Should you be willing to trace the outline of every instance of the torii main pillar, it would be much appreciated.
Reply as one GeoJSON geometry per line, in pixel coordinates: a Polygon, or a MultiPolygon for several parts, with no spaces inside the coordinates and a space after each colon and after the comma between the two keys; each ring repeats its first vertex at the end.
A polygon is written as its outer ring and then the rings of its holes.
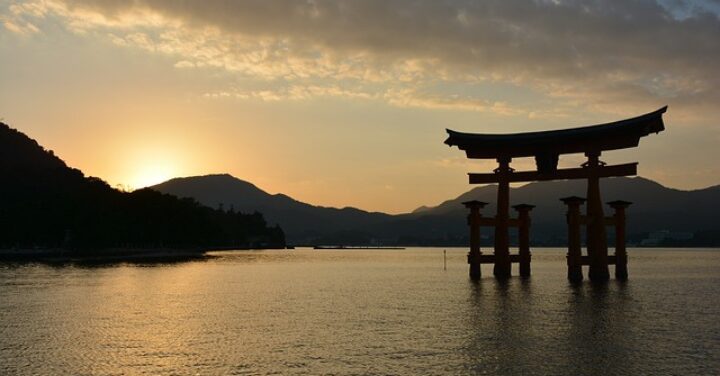
{"type": "Polygon", "coordinates": [[[586,228],[587,232],[586,240],[587,244],[587,251],[590,259],[589,266],[589,279],[592,281],[605,281],[610,279],[608,264],[608,251],[605,224],[605,220],[600,192],[600,170],[605,164],[599,160],[600,152],[587,152],[588,161],[582,167],[587,170],[587,224],[586,228]]]}
{"type": "Polygon", "coordinates": [[[509,189],[510,174],[514,171],[509,166],[511,158],[507,157],[497,159],[499,167],[494,171],[498,179],[497,206],[495,221],[494,244],[494,248],[495,260],[493,272],[495,277],[501,279],[511,277],[511,263],[509,251],[509,210],[510,206],[509,189]]]}

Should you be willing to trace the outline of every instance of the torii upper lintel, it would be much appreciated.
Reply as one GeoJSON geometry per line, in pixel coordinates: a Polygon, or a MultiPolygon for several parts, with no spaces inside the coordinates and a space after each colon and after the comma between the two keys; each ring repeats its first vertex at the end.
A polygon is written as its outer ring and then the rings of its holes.
{"type": "Polygon", "coordinates": [[[464,133],[447,129],[448,137],[444,143],[450,146],[455,146],[466,152],[467,157],[473,159],[507,159],[525,157],[535,157],[539,172],[554,171],[557,167],[558,158],[561,154],[584,153],[600,153],[604,151],[638,147],[639,139],[652,133],[658,133],[664,130],[664,124],[662,116],[667,110],[666,106],[653,112],[627,119],[609,123],[568,129],[510,134],[496,134],[464,133]]]}

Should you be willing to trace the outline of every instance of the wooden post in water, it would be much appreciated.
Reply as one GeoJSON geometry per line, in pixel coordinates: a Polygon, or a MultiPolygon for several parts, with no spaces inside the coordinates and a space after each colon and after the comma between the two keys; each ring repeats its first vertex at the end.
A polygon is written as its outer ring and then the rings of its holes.
{"type": "Polygon", "coordinates": [[[600,171],[605,164],[599,160],[600,152],[587,152],[588,161],[582,166],[588,170],[587,201],[586,209],[587,213],[586,238],[588,255],[590,260],[589,277],[591,281],[607,281],[609,278],[609,273],[607,251],[607,242],[605,226],[605,220],[600,193],[599,178],[600,180],[600,171]]]}
{"type": "Polygon", "coordinates": [[[481,214],[480,211],[487,203],[475,200],[463,202],[464,206],[471,210],[468,216],[468,224],[470,227],[470,250],[467,257],[470,268],[469,274],[472,280],[479,280],[481,277],[480,257],[481,259],[480,242],[481,238],[480,229],[481,214]]]}
{"type": "Polygon", "coordinates": [[[627,263],[626,240],[625,227],[626,229],[626,218],[625,209],[631,205],[631,202],[619,200],[607,203],[615,210],[614,216],[615,232],[615,275],[617,280],[627,280],[628,276],[627,263]]]}
{"type": "Polygon", "coordinates": [[[519,267],[520,275],[522,277],[529,277],[531,273],[531,256],[529,244],[529,237],[530,219],[529,212],[536,206],[527,204],[520,204],[512,206],[518,213],[518,219],[519,223],[518,228],[519,267]]]}
{"type": "Polygon", "coordinates": [[[509,252],[509,181],[510,175],[514,170],[508,166],[512,158],[502,157],[497,159],[499,167],[494,171],[498,178],[497,209],[495,220],[494,252],[495,256],[494,271],[495,277],[502,279],[511,277],[511,262],[509,252]]]}
{"type": "Polygon", "coordinates": [[[582,281],[583,277],[582,268],[581,239],[581,218],[580,207],[586,200],[583,198],[575,196],[568,197],[560,199],[567,206],[568,242],[567,264],[568,268],[568,279],[574,282],[582,281]]]}

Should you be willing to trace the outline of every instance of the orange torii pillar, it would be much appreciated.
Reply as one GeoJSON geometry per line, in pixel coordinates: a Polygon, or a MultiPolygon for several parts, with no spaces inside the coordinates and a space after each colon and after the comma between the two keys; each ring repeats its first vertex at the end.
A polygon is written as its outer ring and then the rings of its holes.
{"type": "Polygon", "coordinates": [[[495,277],[500,279],[509,278],[511,275],[511,261],[509,251],[509,186],[510,175],[515,171],[509,165],[512,158],[504,157],[496,159],[500,166],[494,171],[498,179],[497,205],[496,210],[494,240],[494,252],[495,260],[493,273],[495,277]]]}
{"type": "Polygon", "coordinates": [[[607,281],[609,278],[607,238],[605,227],[605,219],[603,211],[603,205],[601,200],[599,183],[600,172],[606,164],[599,160],[600,152],[587,152],[588,161],[583,164],[583,168],[588,171],[587,185],[586,230],[586,235],[587,251],[589,258],[589,279],[592,281],[607,281]]]}
{"type": "Polygon", "coordinates": [[[616,279],[621,280],[627,280],[628,276],[627,264],[626,239],[625,229],[626,225],[626,218],[625,209],[631,205],[631,202],[617,200],[608,203],[615,211],[613,218],[615,227],[615,269],[616,279]]]}
{"type": "Polygon", "coordinates": [[[529,244],[529,230],[531,222],[529,212],[536,206],[527,204],[519,204],[512,207],[518,212],[518,237],[519,259],[520,277],[529,277],[531,273],[531,256],[529,244]]]}
{"type": "Polygon", "coordinates": [[[569,196],[560,200],[567,205],[568,242],[567,263],[568,271],[567,275],[569,280],[575,282],[583,280],[582,263],[581,238],[581,227],[582,219],[580,207],[586,200],[583,198],[575,196],[569,196]]]}
{"type": "Polygon", "coordinates": [[[467,257],[470,268],[469,272],[471,280],[479,280],[481,277],[481,259],[480,242],[481,238],[480,229],[481,215],[480,211],[487,203],[475,200],[463,202],[464,206],[471,210],[468,216],[467,221],[470,228],[470,250],[467,257]]]}

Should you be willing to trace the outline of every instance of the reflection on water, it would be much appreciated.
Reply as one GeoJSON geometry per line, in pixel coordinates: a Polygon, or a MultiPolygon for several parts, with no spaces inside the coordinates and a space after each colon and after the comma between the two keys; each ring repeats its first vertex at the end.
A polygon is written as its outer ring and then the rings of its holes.
{"type": "Polygon", "coordinates": [[[707,375],[720,368],[720,307],[716,293],[720,280],[720,251],[632,250],[629,283],[571,284],[566,281],[562,250],[537,250],[533,256],[533,278],[495,281],[488,270],[477,284],[468,280],[464,249],[448,250],[448,270],[443,272],[442,249],[413,249],[401,251],[275,251],[223,253],[208,261],[155,265],[76,266],[0,265],[0,374],[409,374],[608,375],[647,374],[707,375]]]}

